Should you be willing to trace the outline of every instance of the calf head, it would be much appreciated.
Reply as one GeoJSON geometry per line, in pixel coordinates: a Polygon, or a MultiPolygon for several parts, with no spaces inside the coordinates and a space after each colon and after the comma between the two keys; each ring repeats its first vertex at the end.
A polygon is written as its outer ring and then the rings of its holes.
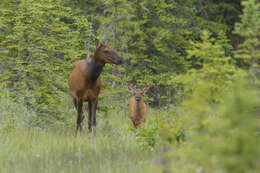
{"type": "Polygon", "coordinates": [[[145,88],[141,89],[134,89],[129,83],[128,87],[130,91],[134,94],[135,98],[135,100],[139,102],[141,100],[142,100],[143,95],[149,90],[150,86],[147,85],[145,88]]]}

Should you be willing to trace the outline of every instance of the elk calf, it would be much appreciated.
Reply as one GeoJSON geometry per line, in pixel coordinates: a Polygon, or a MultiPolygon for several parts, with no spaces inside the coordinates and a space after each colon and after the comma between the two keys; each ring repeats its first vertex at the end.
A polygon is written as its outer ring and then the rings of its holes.
{"type": "Polygon", "coordinates": [[[130,86],[132,85],[128,85],[129,90],[134,94],[134,96],[130,98],[128,103],[128,107],[130,114],[130,116],[129,117],[132,122],[133,126],[136,128],[142,123],[145,121],[147,112],[146,111],[146,106],[144,102],[143,103],[143,98],[142,98],[144,94],[148,91],[150,87],[148,86],[142,89],[134,89],[130,86]]]}

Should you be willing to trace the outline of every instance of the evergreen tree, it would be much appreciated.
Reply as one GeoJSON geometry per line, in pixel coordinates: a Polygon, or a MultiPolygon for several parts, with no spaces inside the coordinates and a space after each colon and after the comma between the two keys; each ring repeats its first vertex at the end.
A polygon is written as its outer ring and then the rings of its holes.
{"type": "Polygon", "coordinates": [[[243,59],[246,63],[250,64],[250,70],[252,75],[255,76],[255,67],[259,67],[260,61],[260,48],[259,50],[260,43],[260,39],[259,41],[260,35],[260,3],[255,0],[245,0],[241,2],[244,7],[243,11],[243,15],[240,16],[241,20],[240,22],[236,24],[234,32],[235,33],[239,35],[244,39],[242,43],[238,45],[238,49],[236,52],[236,57],[239,58],[243,59]]]}
{"type": "MultiPolygon", "coordinates": [[[[177,89],[180,93],[179,95],[175,95],[179,101],[183,102],[183,97],[187,97],[188,102],[191,95],[202,94],[205,99],[206,102],[210,102],[221,101],[220,93],[226,90],[231,82],[242,75],[243,75],[243,72],[236,68],[234,63],[228,55],[231,48],[228,40],[223,32],[219,32],[217,38],[215,38],[206,30],[201,33],[201,41],[191,41],[192,47],[187,50],[187,57],[190,61],[190,67],[187,73],[180,75],[171,77],[167,82],[177,89]],[[200,92],[201,89],[206,89],[207,93],[200,92]]],[[[196,98],[200,98],[198,95],[196,98]]]]}
{"type": "Polygon", "coordinates": [[[71,69],[72,63],[77,59],[81,58],[85,53],[85,46],[84,42],[89,28],[88,22],[84,17],[75,15],[70,8],[62,5],[60,1],[52,0],[41,0],[37,1],[31,0],[4,0],[1,4],[0,8],[1,34],[0,38],[1,56],[0,66],[1,70],[0,77],[1,84],[7,86],[13,91],[13,95],[16,99],[27,94],[27,102],[31,107],[36,109],[40,113],[50,113],[54,115],[59,115],[62,105],[66,104],[61,98],[62,93],[67,91],[67,79],[68,73],[71,69]]]}

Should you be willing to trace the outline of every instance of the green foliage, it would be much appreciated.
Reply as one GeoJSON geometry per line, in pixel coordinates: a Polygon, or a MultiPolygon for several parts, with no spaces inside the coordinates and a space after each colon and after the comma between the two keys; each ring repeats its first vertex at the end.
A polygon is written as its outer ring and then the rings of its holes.
{"type": "Polygon", "coordinates": [[[151,118],[147,120],[148,122],[144,125],[146,126],[140,126],[136,132],[136,138],[137,142],[143,150],[147,149],[149,150],[153,150],[154,148],[159,146],[161,141],[158,131],[160,129],[160,125],[164,118],[163,116],[159,116],[159,114],[150,114],[151,118]]]}
{"type": "MultiPolygon", "coordinates": [[[[158,135],[158,127],[154,127],[148,129],[149,128],[143,128],[141,127],[136,134],[136,140],[137,142],[143,150],[149,149],[147,150],[152,150],[155,148],[153,147],[158,147],[160,144],[160,139],[158,135]]],[[[153,125],[154,126],[154,122],[153,123],[152,121],[153,125]]]]}
{"type": "Polygon", "coordinates": [[[24,104],[23,100],[13,101],[10,96],[10,92],[5,88],[1,86],[0,105],[0,110],[1,114],[0,121],[0,133],[5,132],[11,132],[17,129],[18,128],[24,127],[28,127],[37,123],[33,123],[35,119],[36,120],[37,117],[35,112],[28,110],[26,105],[24,104]]]}
{"type": "Polygon", "coordinates": [[[171,109],[172,111],[169,110],[165,111],[154,111],[154,110],[150,112],[150,117],[147,121],[147,122],[144,126],[140,126],[136,132],[136,138],[138,143],[142,149],[147,149],[152,150],[160,148],[162,146],[176,146],[184,141],[186,137],[186,133],[185,130],[183,123],[183,119],[179,117],[175,110],[176,108],[172,107],[171,109]]]}
{"type": "MultiPolygon", "coordinates": [[[[41,129],[50,130],[48,129],[57,130],[64,130],[70,128],[74,128],[75,123],[74,118],[75,113],[72,106],[67,105],[63,107],[63,111],[67,113],[67,116],[62,117],[61,121],[57,121],[54,117],[48,116],[39,116],[38,112],[31,108],[26,101],[27,96],[30,95],[27,90],[25,93],[26,95],[18,98],[14,101],[12,94],[8,89],[4,87],[0,87],[1,91],[0,100],[0,110],[1,114],[0,119],[0,132],[8,132],[15,131],[20,128],[37,129],[41,129]]],[[[64,96],[63,99],[67,104],[70,98],[64,96]]],[[[33,104],[38,104],[33,99],[33,104]]]]}
{"type": "Polygon", "coordinates": [[[209,32],[205,30],[202,33],[201,37],[201,41],[191,41],[192,46],[187,51],[187,57],[190,61],[190,68],[185,74],[181,74],[176,76],[171,76],[167,83],[171,87],[175,88],[176,92],[175,97],[177,103],[181,104],[185,104],[186,101],[189,102],[189,99],[192,95],[200,94],[196,96],[196,98],[200,99],[199,95],[200,95],[204,98],[208,98],[204,101],[209,102],[217,102],[221,101],[221,93],[228,89],[232,81],[236,80],[245,74],[243,71],[235,67],[234,63],[228,55],[231,50],[228,40],[222,32],[219,33],[217,38],[210,36],[209,32]],[[200,90],[205,90],[208,92],[200,92],[200,90]]]}
{"type": "Polygon", "coordinates": [[[258,166],[260,150],[257,146],[259,142],[258,132],[259,128],[259,120],[258,116],[259,112],[259,93],[256,94],[250,87],[246,86],[242,86],[238,85],[235,89],[229,96],[224,103],[229,103],[229,106],[221,105],[219,113],[221,123],[213,123],[212,128],[210,130],[210,134],[217,134],[215,139],[216,143],[215,144],[213,140],[211,146],[215,152],[221,166],[225,168],[227,172],[248,172],[246,171],[258,172],[260,167],[258,166]],[[228,147],[223,144],[223,141],[226,141],[230,146],[228,147]]]}
{"type": "Polygon", "coordinates": [[[51,114],[57,117],[63,112],[62,108],[65,104],[62,99],[61,95],[68,90],[66,78],[74,60],[80,58],[85,52],[85,46],[84,42],[86,38],[89,27],[88,22],[84,17],[73,14],[70,8],[62,6],[60,2],[51,0],[45,1],[33,1],[29,0],[21,1],[4,0],[1,4],[0,20],[2,25],[0,41],[1,55],[0,69],[1,67],[0,79],[1,83],[12,90],[12,95],[16,100],[26,95],[25,99],[28,105],[41,114],[51,114]]]}
{"type": "MultiPolygon", "coordinates": [[[[206,172],[259,172],[260,168],[258,163],[259,161],[259,153],[260,151],[258,146],[259,140],[258,134],[259,128],[259,93],[256,94],[254,90],[249,86],[236,83],[236,85],[230,93],[225,96],[224,102],[215,109],[211,106],[211,112],[204,110],[208,113],[193,123],[194,128],[190,131],[189,140],[184,143],[181,147],[172,149],[172,151],[166,153],[164,156],[173,161],[164,166],[164,170],[178,170],[182,172],[192,172],[199,170],[206,172]]],[[[191,111],[196,113],[196,108],[191,111]]]]}
{"type": "Polygon", "coordinates": [[[244,39],[242,43],[238,45],[238,49],[236,52],[236,57],[240,58],[250,65],[251,70],[251,74],[254,76],[256,72],[255,73],[255,68],[259,67],[259,62],[260,52],[259,48],[260,44],[259,36],[260,38],[260,4],[258,1],[252,0],[245,0],[241,2],[244,7],[243,12],[244,13],[240,16],[241,20],[239,23],[236,23],[234,33],[235,33],[243,37],[243,39],[244,39]]]}

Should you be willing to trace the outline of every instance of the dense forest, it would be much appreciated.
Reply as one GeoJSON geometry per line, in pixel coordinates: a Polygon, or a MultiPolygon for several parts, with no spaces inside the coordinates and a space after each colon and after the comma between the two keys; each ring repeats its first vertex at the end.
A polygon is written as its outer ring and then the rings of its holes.
{"type": "MultiPolygon", "coordinates": [[[[145,172],[157,172],[168,173],[172,172],[245,173],[249,172],[256,173],[260,171],[260,60],[260,0],[87,0],[1,0],[0,5],[0,172],[145,172]],[[68,84],[69,75],[75,62],[84,59],[88,62],[92,60],[96,49],[95,40],[101,41],[105,38],[109,39],[107,43],[125,62],[120,65],[107,64],[101,72],[102,84],[97,111],[97,121],[96,134],[89,133],[87,129],[87,119],[83,124],[83,133],[75,137],[76,121],[76,114],[68,84]],[[135,130],[129,121],[128,100],[133,95],[128,88],[129,83],[135,88],[150,87],[144,97],[148,113],[145,123],[135,130]]],[[[87,117],[88,107],[86,102],[82,113],[87,117]]]]}

